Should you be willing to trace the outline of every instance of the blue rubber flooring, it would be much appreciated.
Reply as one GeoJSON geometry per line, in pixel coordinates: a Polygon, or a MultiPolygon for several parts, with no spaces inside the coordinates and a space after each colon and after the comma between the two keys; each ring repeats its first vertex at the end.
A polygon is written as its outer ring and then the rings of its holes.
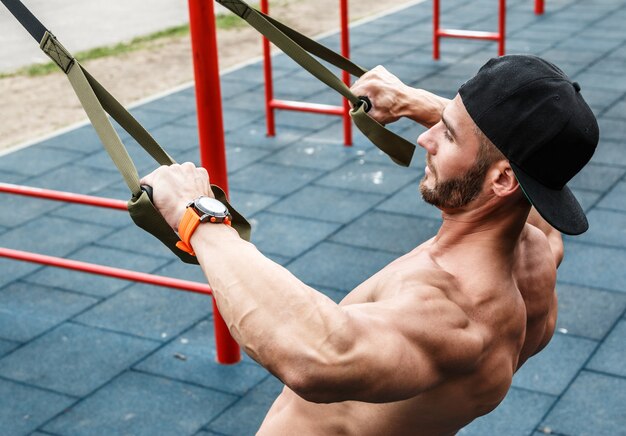
{"type": "MultiPolygon", "coordinates": [[[[217,365],[210,297],[0,258],[0,435],[253,435],[282,385],[248,357],[235,366],[217,365]]],[[[536,17],[531,0],[508,1],[507,53],[535,53],[555,62],[580,84],[601,125],[601,141],[592,162],[570,184],[588,212],[591,228],[583,237],[566,237],[566,256],[558,275],[559,317],[556,334],[547,348],[521,368],[505,401],[493,412],[461,430],[460,435],[626,435],[626,0],[546,0],[546,14],[536,17]]],[[[355,130],[353,147],[343,147],[341,122],[337,117],[289,112],[277,113],[277,137],[265,137],[262,64],[254,63],[223,75],[222,86],[231,200],[254,224],[253,242],[268,256],[336,301],[384,265],[433,235],[441,221],[436,210],[422,202],[417,189],[423,166],[423,151],[418,150],[412,168],[398,168],[355,130]]],[[[200,269],[179,263],[160,243],[134,226],[125,213],[3,194],[0,210],[0,246],[202,282],[200,269]]],[[[452,97],[457,87],[497,52],[494,42],[443,39],[441,61],[431,60],[432,4],[426,1],[351,28],[352,58],[368,68],[381,63],[407,83],[452,97]]],[[[90,126],[83,126],[0,158],[0,181],[127,200],[129,194],[90,126]]],[[[177,161],[199,161],[194,89],[187,88],[132,109],[177,161]]],[[[341,100],[281,54],[274,59],[276,97],[334,104],[341,100]]],[[[442,1],[442,26],[479,30],[496,30],[495,1],[442,1]]],[[[423,129],[405,120],[391,127],[412,141],[423,129]]],[[[143,174],[156,166],[136,150],[136,144],[123,135],[143,174]]],[[[330,35],[321,42],[337,48],[338,35],[330,35]]]]}

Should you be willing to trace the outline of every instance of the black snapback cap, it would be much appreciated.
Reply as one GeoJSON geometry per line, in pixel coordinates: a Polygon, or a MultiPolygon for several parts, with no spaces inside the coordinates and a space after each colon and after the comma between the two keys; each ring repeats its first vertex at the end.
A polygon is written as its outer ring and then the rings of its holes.
{"type": "Polygon", "coordinates": [[[580,93],[580,86],[568,78],[564,72],[548,61],[532,55],[508,55],[489,60],[476,75],[461,86],[459,93],[466,109],[473,120],[480,129],[507,158],[525,195],[544,219],[560,232],[573,235],[581,234],[589,228],[584,211],[566,184],[580,171],[592,157],[599,139],[599,130],[595,116],[580,93]]]}

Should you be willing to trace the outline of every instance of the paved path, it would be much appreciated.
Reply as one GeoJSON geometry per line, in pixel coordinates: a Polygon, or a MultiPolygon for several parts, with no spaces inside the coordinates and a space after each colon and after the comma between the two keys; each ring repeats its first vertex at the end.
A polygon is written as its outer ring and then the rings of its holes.
{"type": "MultiPolygon", "coordinates": [[[[282,385],[249,359],[236,366],[215,365],[209,299],[203,296],[0,259],[0,435],[252,435],[282,385]]],[[[559,63],[579,84],[601,123],[601,144],[591,163],[570,183],[587,210],[592,229],[582,237],[566,238],[566,258],[559,272],[560,314],[555,337],[545,351],[528,362],[516,376],[508,396],[495,412],[472,423],[460,435],[623,435],[626,427],[626,126],[626,0],[548,0],[545,16],[533,16],[531,1],[509,1],[508,52],[533,52],[559,63]]],[[[262,70],[256,63],[222,77],[232,201],[255,222],[254,241],[262,251],[308,283],[337,300],[380,267],[433,235],[440,221],[437,211],[420,201],[416,185],[422,175],[423,153],[419,152],[411,169],[398,168],[358,134],[353,148],[342,147],[340,120],[327,116],[280,112],[277,138],[264,137],[262,70]],[[320,218],[318,211],[330,203],[334,213],[320,218]]],[[[125,213],[4,195],[0,209],[0,246],[25,250],[201,281],[200,269],[181,264],[156,241],[133,226],[125,213]]],[[[494,43],[444,40],[440,63],[430,60],[431,4],[423,3],[352,29],[353,58],[367,66],[383,63],[410,84],[452,96],[456,88],[496,51],[494,43]]],[[[88,125],[0,158],[0,181],[127,199],[128,193],[88,125]]],[[[193,89],[185,89],[132,110],[179,161],[198,159],[193,89]]],[[[283,57],[275,59],[278,96],[337,104],[338,98],[283,57]]],[[[446,6],[443,19],[445,25],[495,29],[494,2],[479,0],[446,6]]],[[[412,139],[422,130],[405,121],[393,127],[412,139]]],[[[155,167],[148,159],[136,158],[142,174],[155,167]]],[[[336,45],[336,35],[324,41],[336,45]]]]}
{"type": "MultiPolygon", "coordinates": [[[[189,22],[187,0],[109,0],[105,1],[55,0],[23,0],[24,4],[74,53],[91,48],[114,44],[171,27],[189,22]]],[[[33,63],[48,61],[47,57],[30,36],[4,6],[0,4],[0,43],[3,48],[3,54],[0,58],[0,72],[8,72],[33,63]]],[[[217,4],[216,12],[224,9],[217,4]]]]}

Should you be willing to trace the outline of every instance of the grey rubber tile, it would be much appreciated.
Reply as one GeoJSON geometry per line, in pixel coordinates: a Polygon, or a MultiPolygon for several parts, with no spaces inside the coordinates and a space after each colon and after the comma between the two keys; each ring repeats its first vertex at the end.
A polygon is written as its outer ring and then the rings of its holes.
{"type": "Polygon", "coordinates": [[[545,349],[535,356],[530,358],[515,375],[512,386],[556,396],[561,395],[578,373],[597,346],[597,342],[587,339],[573,337],[562,334],[555,334],[545,349]]]}
{"type": "Polygon", "coordinates": [[[89,398],[46,425],[43,430],[55,434],[91,435],[100,434],[129,434],[141,436],[160,435],[184,435],[196,433],[201,427],[228,407],[236,397],[163,378],[132,372],[127,372],[89,398]]]}
{"type": "Polygon", "coordinates": [[[242,435],[255,434],[262,422],[267,412],[284,386],[276,379],[270,376],[250,392],[208,425],[208,430],[212,430],[221,434],[232,435],[242,435]]]}
{"type": "Polygon", "coordinates": [[[198,130],[194,127],[180,125],[180,124],[175,123],[162,126],[158,126],[155,128],[150,130],[151,135],[156,139],[165,150],[169,153],[177,154],[183,151],[198,150],[199,141],[198,136],[198,130]]]}
{"type": "Polygon", "coordinates": [[[300,168],[296,168],[279,165],[260,163],[256,163],[238,172],[231,177],[229,181],[230,187],[237,190],[244,190],[279,196],[286,195],[304,186],[317,178],[322,171],[300,168]]]}
{"type": "Polygon", "coordinates": [[[103,302],[76,318],[78,322],[93,326],[154,340],[164,341],[174,337],[210,313],[212,306],[211,298],[205,295],[137,283],[103,302]]]}
{"type": "Polygon", "coordinates": [[[260,382],[267,377],[268,372],[244,355],[244,362],[236,365],[222,365],[217,362],[216,345],[212,320],[204,320],[159,350],[135,367],[135,369],[145,372],[198,385],[241,396],[245,394],[260,382]]]}
{"type": "Polygon", "coordinates": [[[6,232],[0,236],[0,246],[55,256],[65,256],[83,246],[101,238],[111,232],[110,228],[77,222],[61,218],[44,216],[40,216],[19,227],[6,232]],[[71,229],[71,235],[67,234],[71,229]]]}
{"type": "Polygon", "coordinates": [[[589,230],[575,239],[579,242],[586,242],[611,246],[618,248],[626,246],[626,212],[619,212],[607,210],[595,209],[587,213],[587,217],[589,222],[589,230]]]}
{"type": "Polygon", "coordinates": [[[591,161],[595,163],[626,166],[626,145],[622,142],[614,140],[604,140],[599,145],[591,161]]]}
{"type": "Polygon", "coordinates": [[[310,185],[269,207],[269,211],[283,214],[299,216],[307,218],[344,223],[350,222],[380,202],[385,197],[379,194],[360,192],[328,187],[310,185]]]}
{"type": "Polygon", "coordinates": [[[625,169],[596,164],[589,164],[568,183],[569,188],[575,188],[599,191],[605,191],[610,188],[623,176],[626,171],[625,169]]]}
{"type": "Polygon", "coordinates": [[[561,265],[559,272],[562,281],[572,284],[600,288],[622,292],[626,292],[626,269],[623,262],[625,254],[622,248],[599,247],[566,240],[565,248],[566,257],[561,265]]]}
{"type": "Polygon", "coordinates": [[[626,122],[624,122],[624,119],[616,118],[600,117],[598,120],[600,131],[600,138],[603,140],[608,140],[619,141],[623,140],[626,133],[626,122]]]}
{"type": "Polygon", "coordinates": [[[30,434],[41,425],[61,412],[66,408],[72,405],[76,400],[70,397],[0,379],[0,434],[13,436],[30,434]]]}
{"type": "Polygon", "coordinates": [[[592,339],[599,340],[603,339],[626,308],[626,294],[618,292],[612,292],[565,284],[557,283],[558,307],[557,329],[564,329],[567,333],[592,339]]]}
{"type": "Polygon", "coordinates": [[[621,320],[602,344],[587,366],[590,369],[623,377],[626,377],[626,341],[623,340],[626,336],[626,321],[621,320]]]}
{"type": "Polygon", "coordinates": [[[6,355],[20,345],[19,343],[14,342],[2,339],[0,339],[0,358],[6,355]]]}
{"type": "Polygon", "coordinates": [[[6,258],[0,258],[0,270],[4,271],[0,277],[0,286],[4,286],[13,282],[18,279],[25,277],[31,274],[35,271],[41,268],[40,265],[29,263],[6,258]]]}
{"type": "Polygon", "coordinates": [[[121,372],[156,348],[159,344],[154,342],[79,325],[66,323],[54,330],[34,340],[0,360],[0,375],[6,378],[77,397],[85,396],[109,381],[121,372]]]}
{"type": "Polygon", "coordinates": [[[265,209],[269,206],[277,201],[280,197],[273,195],[253,192],[241,191],[232,188],[229,193],[231,204],[242,214],[247,217],[249,217],[265,209]]]}
{"type": "Polygon", "coordinates": [[[350,163],[317,180],[316,183],[323,186],[348,188],[353,190],[381,194],[391,194],[415,180],[419,177],[414,172],[404,171],[391,167],[382,167],[379,165],[362,163],[364,164],[357,163],[350,163]]]}
{"type": "Polygon", "coordinates": [[[0,160],[0,170],[6,170],[27,176],[36,176],[45,173],[63,165],[70,163],[82,157],[81,153],[55,149],[38,143],[38,145],[25,148],[13,153],[3,156],[0,160]]]}
{"type": "Polygon", "coordinates": [[[253,147],[246,147],[234,145],[227,148],[227,164],[229,172],[234,172],[251,164],[259,161],[272,152],[266,149],[253,147]]]}
{"type": "Polygon", "coordinates": [[[354,158],[356,154],[354,149],[350,147],[346,147],[341,143],[312,140],[304,140],[295,145],[287,148],[268,157],[265,161],[285,165],[308,168],[319,170],[331,170],[338,167],[348,160],[354,158]]]}
{"type": "Polygon", "coordinates": [[[282,148],[299,140],[309,133],[313,132],[313,129],[292,128],[283,126],[276,128],[276,136],[266,136],[267,130],[265,122],[256,122],[235,131],[227,132],[226,139],[228,144],[236,144],[246,146],[260,147],[274,150],[282,148]]]}
{"type": "Polygon", "coordinates": [[[111,249],[122,250],[146,256],[152,256],[170,260],[175,256],[162,242],[151,234],[133,224],[110,233],[106,238],[102,238],[97,241],[98,245],[103,247],[107,247],[111,249]]]}
{"type": "Polygon", "coordinates": [[[98,137],[94,128],[89,124],[86,125],[54,137],[47,139],[41,144],[46,147],[50,147],[67,150],[84,154],[89,154],[102,149],[102,145],[98,137]]]}
{"type": "Polygon", "coordinates": [[[621,434],[626,426],[626,416],[624,412],[624,405],[626,401],[626,379],[591,373],[586,371],[580,374],[562,398],[541,424],[558,434],[567,434],[605,436],[613,436],[621,434]]]}
{"type": "Polygon", "coordinates": [[[597,205],[598,207],[626,212],[626,182],[622,181],[622,182],[616,184],[602,199],[597,205]]]}
{"type": "Polygon", "coordinates": [[[286,257],[296,257],[316,245],[338,229],[341,224],[296,217],[265,213],[261,213],[255,217],[255,223],[251,240],[261,252],[273,253],[286,257]],[[286,232],[285,229],[297,229],[297,231],[286,232]]]}
{"type": "Polygon", "coordinates": [[[435,235],[440,225],[440,221],[417,217],[375,211],[359,218],[345,227],[329,240],[368,249],[388,251],[401,255],[407,253],[435,235]]]}
{"type": "Polygon", "coordinates": [[[59,167],[43,174],[26,180],[24,184],[41,188],[71,192],[82,194],[91,194],[109,185],[114,182],[121,180],[121,176],[115,171],[115,167],[111,165],[109,170],[100,170],[84,167],[72,162],[72,164],[59,167]]]}
{"type": "Polygon", "coordinates": [[[5,194],[0,197],[2,204],[2,208],[0,208],[0,225],[10,228],[21,226],[25,221],[29,221],[51,213],[56,210],[64,206],[60,202],[34,198],[29,198],[17,195],[5,194]]]}
{"type": "Polygon", "coordinates": [[[398,255],[324,242],[289,264],[288,269],[304,282],[313,286],[317,285],[344,291],[350,291],[359,284],[396,258],[398,255]]]}
{"type": "Polygon", "coordinates": [[[52,288],[44,287],[22,282],[16,282],[3,288],[0,294],[0,337],[19,342],[26,342],[52,328],[97,303],[97,299],[52,288]]]}

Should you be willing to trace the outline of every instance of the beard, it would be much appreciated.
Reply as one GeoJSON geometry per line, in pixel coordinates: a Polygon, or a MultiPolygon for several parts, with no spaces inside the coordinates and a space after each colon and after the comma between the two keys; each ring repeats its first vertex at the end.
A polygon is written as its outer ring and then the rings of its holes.
{"type": "Polygon", "coordinates": [[[426,175],[421,181],[419,186],[422,197],[426,202],[440,209],[454,209],[464,207],[478,196],[482,189],[484,179],[489,166],[484,164],[477,163],[464,174],[458,177],[442,181],[438,181],[436,173],[429,164],[431,171],[431,177],[435,177],[435,184],[433,188],[428,188],[425,183],[426,175]]]}

